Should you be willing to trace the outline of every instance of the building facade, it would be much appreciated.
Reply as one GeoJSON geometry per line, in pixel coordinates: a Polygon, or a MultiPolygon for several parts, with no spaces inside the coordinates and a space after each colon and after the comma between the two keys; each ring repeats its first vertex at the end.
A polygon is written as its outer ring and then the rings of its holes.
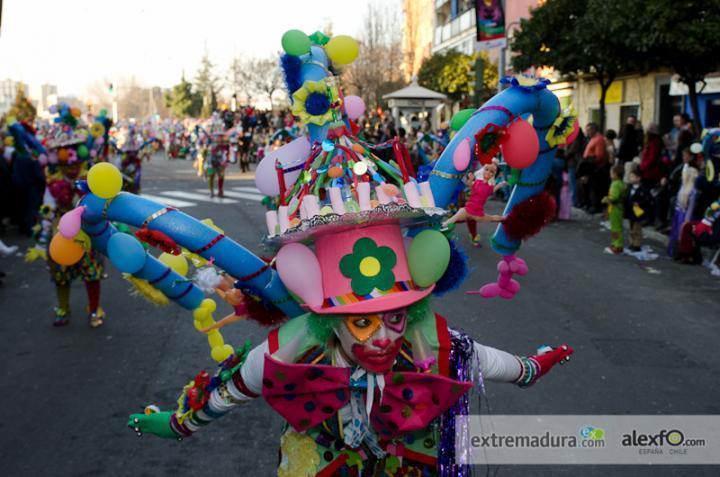
{"type": "Polygon", "coordinates": [[[29,88],[27,84],[9,79],[0,80],[0,115],[5,114],[10,109],[14,102],[18,89],[22,88],[26,95],[28,94],[29,88]]]}

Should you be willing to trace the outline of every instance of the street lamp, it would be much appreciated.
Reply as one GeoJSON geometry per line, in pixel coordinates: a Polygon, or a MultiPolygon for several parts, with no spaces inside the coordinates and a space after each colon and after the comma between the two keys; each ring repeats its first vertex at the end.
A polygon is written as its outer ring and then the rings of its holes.
{"type": "MultiPolygon", "coordinates": [[[[520,27],[520,21],[514,21],[506,25],[505,30],[505,46],[501,48],[500,53],[498,64],[498,79],[502,79],[505,75],[506,67],[506,53],[509,49],[509,42],[512,38],[512,35],[508,35],[513,27],[520,27]]],[[[498,80],[498,93],[503,90],[503,84],[498,80]]]]}

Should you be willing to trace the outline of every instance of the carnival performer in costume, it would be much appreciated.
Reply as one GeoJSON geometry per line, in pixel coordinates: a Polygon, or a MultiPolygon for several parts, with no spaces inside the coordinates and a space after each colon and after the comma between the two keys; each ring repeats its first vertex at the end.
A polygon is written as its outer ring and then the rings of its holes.
{"type": "Polygon", "coordinates": [[[217,196],[221,198],[224,197],[224,176],[230,157],[230,147],[228,139],[224,131],[215,129],[212,130],[207,151],[208,156],[205,161],[205,170],[207,177],[210,197],[215,197],[215,178],[217,175],[217,196]]]}
{"type": "Polygon", "coordinates": [[[101,280],[103,272],[102,262],[91,246],[89,237],[81,232],[74,236],[63,235],[71,221],[76,223],[79,228],[80,213],[65,214],[73,209],[85,191],[77,186],[77,182],[85,179],[88,169],[88,163],[92,161],[104,143],[105,128],[101,122],[94,122],[89,128],[79,122],[80,111],[63,104],[56,109],[59,115],[45,142],[48,152],[47,166],[45,174],[47,183],[43,204],[40,209],[40,220],[35,229],[35,245],[26,253],[26,260],[32,262],[39,258],[47,259],[47,265],[54,285],[58,303],[55,309],[54,326],[66,326],[70,321],[70,292],[72,280],[79,278],[84,282],[88,298],[87,313],[90,327],[95,328],[103,324],[106,315],[100,305],[101,280]],[[61,220],[64,213],[67,217],[61,220]]]}
{"type": "Polygon", "coordinates": [[[157,139],[153,137],[145,138],[141,134],[137,133],[134,126],[130,124],[125,139],[120,147],[112,140],[111,144],[120,155],[119,166],[123,176],[123,190],[137,194],[141,194],[142,165],[144,160],[150,161],[154,150],[153,147],[161,142],[157,139]]]}
{"type": "MultiPolygon", "coordinates": [[[[266,212],[268,234],[264,244],[276,254],[270,262],[263,261],[225,235],[216,225],[120,190],[119,173],[106,163],[95,166],[88,177],[89,193],[79,207],[83,229],[118,268],[151,289],[193,311],[195,328],[206,331],[212,357],[221,364],[213,378],[203,370],[183,389],[176,412],[161,412],[153,405],[146,414],[130,415],[129,425],[137,432],[172,438],[184,438],[244,401],[261,396],[289,422],[281,439],[280,476],[384,475],[469,475],[469,468],[455,463],[455,417],[469,413],[468,391],[484,379],[529,386],[574,352],[569,346],[545,347],[534,356],[518,357],[477,343],[431,311],[430,298],[456,289],[468,271],[461,251],[439,230],[446,211],[437,205],[458,182],[440,169],[435,176],[449,180],[434,189],[429,182],[417,182],[404,150],[393,143],[394,160],[382,160],[353,135],[352,121],[364,112],[361,98],[343,96],[329,70],[352,62],[359,52],[356,41],[344,36],[329,38],[318,31],[309,37],[294,29],[283,36],[284,55],[282,62],[295,113],[307,125],[308,133],[266,156],[256,169],[256,184],[263,193],[278,196],[278,209],[266,212]],[[243,299],[248,317],[276,325],[278,312],[289,320],[269,333],[267,340],[251,350],[250,344],[236,350],[225,343],[211,316],[217,305],[202,292],[217,287],[231,304],[243,299]],[[164,250],[159,260],[146,252],[138,238],[164,250]],[[136,237],[116,230],[111,220],[137,227],[136,237]],[[189,268],[183,256],[190,256],[198,267],[192,280],[185,280],[189,268]],[[216,269],[235,280],[232,295],[216,269]]],[[[554,120],[559,112],[556,103],[543,102],[549,92],[539,87],[528,101],[554,120]]],[[[501,292],[516,286],[507,274],[521,273],[519,258],[503,259],[510,271],[498,279],[501,292]]],[[[517,90],[510,88],[497,97],[497,103],[510,107],[517,90]]],[[[460,142],[477,131],[469,125],[458,133],[460,142]]],[[[454,169],[462,176],[467,167],[454,169]]]]}

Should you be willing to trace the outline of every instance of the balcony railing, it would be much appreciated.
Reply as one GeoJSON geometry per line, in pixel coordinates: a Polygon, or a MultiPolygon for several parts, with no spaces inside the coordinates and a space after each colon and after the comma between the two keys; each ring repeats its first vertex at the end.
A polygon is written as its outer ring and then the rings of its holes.
{"type": "Polygon", "coordinates": [[[467,30],[475,27],[476,21],[474,9],[470,9],[448,23],[436,27],[435,32],[435,45],[439,45],[449,40],[453,37],[465,32],[467,30]]]}

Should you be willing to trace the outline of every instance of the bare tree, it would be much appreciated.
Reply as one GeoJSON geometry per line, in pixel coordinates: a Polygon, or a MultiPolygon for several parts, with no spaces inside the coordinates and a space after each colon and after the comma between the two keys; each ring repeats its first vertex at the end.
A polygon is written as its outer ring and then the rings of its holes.
{"type": "Polygon", "coordinates": [[[369,107],[376,107],[382,99],[382,95],[387,93],[403,85],[402,65],[403,61],[400,11],[394,4],[375,1],[370,3],[363,21],[363,29],[360,35],[361,48],[358,58],[342,72],[349,91],[354,92],[363,98],[369,107]]]}
{"type": "Polygon", "coordinates": [[[233,59],[230,66],[226,80],[226,84],[231,94],[235,96],[240,103],[250,103],[253,94],[251,76],[252,78],[252,60],[242,56],[238,56],[233,59]]]}
{"type": "Polygon", "coordinates": [[[250,72],[249,83],[251,91],[257,94],[267,97],[269,101],[272,110],[273,104],[273,94],[283,87],[283,80],[277,60],[273,58],[266,58],[264,59],[254,59],[249,62],[250,66],[250,72]]]}
{"type": "Polygon", "coordinates": [[[113,84],[113,80],[106,78],[102,78],[104,79],[95,81],[85,89],[85,94],[87,101],[91,104],[95,112],[105,109],[109,111],[111,108],[113,100],[112,94],[110,89],[113,84]]]}

